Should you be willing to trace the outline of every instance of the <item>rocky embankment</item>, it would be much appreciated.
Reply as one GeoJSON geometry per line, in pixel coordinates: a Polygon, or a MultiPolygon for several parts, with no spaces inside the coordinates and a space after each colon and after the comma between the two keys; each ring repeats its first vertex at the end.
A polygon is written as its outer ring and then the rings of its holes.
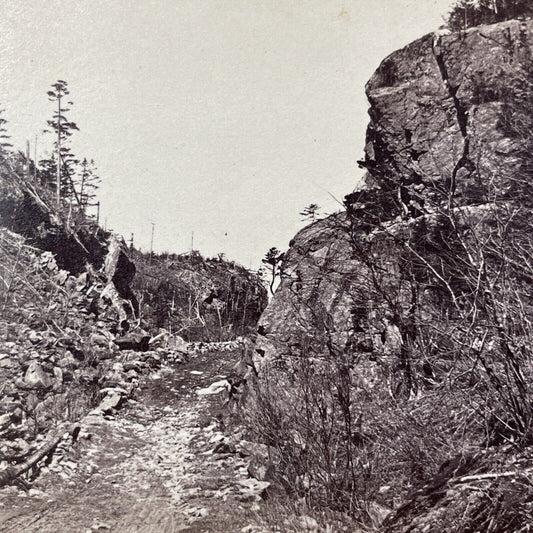
{"type": "Polygon", "coordinates": [[[28,244],[24,238],[3,228],[0,232],[0,245],[2,250],[1,271],[5,285],[2,291],[2,317],[0,321],[0,379],[2,390],[0,401],[0,460],[3,468],[21,463],[33,454],[49,432],[56,429],[59,422],[75,421],[103,398],[108,402],[118,403],[119,397],[131,395],[141,369],[157,362],[146,356],[141,359],[134,353],[120,353],[115,341],[133,313],[127,311],[133,304],[119,295],[124,293],[117,280],[124,278],[131,269],[119,240],[111,235],[108,241],[108,254],[103,268],[98,273],[90,269],[77,276],[59,268],[52,253],[42,251],[28,244]]]}
{"type": "MultiPolygon", "coordinates": [[[[0,484],[11,482],[22,472],[31,469],[54,449],[62,432],[77,432],[76,423],[97,405],[103,414],[120,407],[134,394],[142,376],[160,367],[162,361],[180,361],[188,354],[203,350],[201,342],[190,346],[180,335],[172,335],[164,327],[185,329],[183,317],[189,310],[196,327],[219,326],[212,334],[217,339],[232,339],[255,323],[262,308],[266,293],[254,275],[235,265],[209,266],[202,259],[196,273],[194,264],[187,260],[187,268],[170,266],[155,260],[149,264],[134,250],[127,249],[122,238],[98,227],[93,221],[82,218],[72,220],[68,211],[59,213],[51,206],[50,191],[16,173],[10,160],[0,160],[0,229],[0,484]],[[157,323],[148,293],[154,298],[159,314],[168,318],[171,307],[179,320],[169,324],[157,323]],[[213,324],[212,316],[216,316],[220,322],[213,324]],[[132,258],[139,260],[137,268],[132,258]]],[[[236,347],[230,341],[217,348],[236,347]]]]}
{"type": "Polygon", "coordinates": [[[221,256],[216,258],[203,258],[199,252],[192,252],[185,254],[162,254],[151,257],[132,250],[131,255],[137,269],[137,273],[133,281],[132,288],[143,302],[143,318],[154,328],[162,328],[177,333],[187,340],[202,341],[217,341],[226,340],[255,331],[256,324],[267,303],[267,294],[262,281],[257,274],[221,256]]]}
{"type": "Polygon", "coordinates": [[[3,313],[0,325],[2,336],[0,342],[0,479],[2,483],[13,481],[8,474],[18,472],[53,440],[59,430],[74,432],[78,421],[95,407],[104,415],[122,406],[136,392],[141,377],[160,368],[162,363],[178,363],[190,356],[210,350],[217,350],[222,353],[242,347],[241,340],[209,344],[185,342],[182,338],[164,331],[152,338],[136,326],[132,302],[119,296],[128,292],[119,283],[132,277],[133,266],[127,257],[120,239],[110,235],[107,253],[101,272],[87,271],[77,276],[59,268],[53,255],[30,246],[20,236],[2,228],[0,232],[0,243],[3,252],[2,273],[9,286],[2,294],[3,313]]]}

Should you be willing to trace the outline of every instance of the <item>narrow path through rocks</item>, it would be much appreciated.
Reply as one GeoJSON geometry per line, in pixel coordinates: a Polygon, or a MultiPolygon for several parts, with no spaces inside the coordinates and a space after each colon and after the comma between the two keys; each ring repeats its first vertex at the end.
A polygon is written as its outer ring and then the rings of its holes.
{"type": "Polygon", "coordinates": [[[255,529],[247,526],[252,523],[265,484],[249,477],[246,447],[239,438],[238,429],[228,423],[228,414],[223,405],[225,392],[215,395],[200,395],[198,391],[227,376],[239,354],[226,352],[201,354],[186,363],[163,367],[157,373],[145,378],[135,398],[129,401],[128,406],[113,416],[90,415],[85,418],[77,442],[57,452],[27,492],[14,486],[0,490],[0,533],[87,533],[95,531],[109,531],[119,533],[228,532],[255,529]]]}

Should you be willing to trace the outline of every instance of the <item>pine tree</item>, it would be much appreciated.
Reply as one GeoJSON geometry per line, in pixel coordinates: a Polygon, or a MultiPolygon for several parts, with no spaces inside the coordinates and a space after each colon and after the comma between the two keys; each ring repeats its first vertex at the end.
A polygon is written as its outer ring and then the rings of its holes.
{"type": "Polygon", "coordinates": [[[79,186],[79,191],[78,195],[83,213],[86,214],[87,207],[91,205],[96,196],[96,191],[98,188],[101,180],[97,173],[96,165],[93,159],[89,161],[85,157],[80,165],[78,180],[79,186]]]}
{"type": "Polygon", "coordinates": [[[275,247],[271,247],[268,251],[262,261],[266,265],[270,268],[271,279],[270,284],[270,290],[271,294],[274,294],[274,286],[276,278],[281,275],[281,264],[285,255],[275,247]]]}
{"type": "Polygon", "coordinates": [[[305,221],[315,222],[318,218],[320,214],[320,208],[317,204],[313,203],[309,205],[301,212],[299,214],[303,217],[302,220],[305,221]]]}
{"type": "Polygon", "coordinates": [[[10,136],[7,131],[6,127],[7,121],[3,116],[4,110],[0,110],[0,152],[5,156],[9,152],[10,152],[13,147],[10,141],[10,136]]]}
{"type": "Polygon", "coordinates": [[[61,205],[61,197],[72,200],[73,195],[79,203],[79,199],[76,192],[73,179],[75,172],[75,167],[78,162],[72,152],[69,143],[69,139],[72,135],[74,131],[79,130],[78,126],[73,122],[68,120],[66,114],[71,109],[66,105],[73,105],[70,101],[65,104],[64,100],[70,93],[67,82],[63,80],[58,80],[47,93],[49,100],[57,104],[57,107],[53,114],[52,119],[47,121],[48,125],[55,134],[54,149],[54,156],[56,167],[56,177],[55,181],[56,193],[56,200],[58,207],[61,205]]]}

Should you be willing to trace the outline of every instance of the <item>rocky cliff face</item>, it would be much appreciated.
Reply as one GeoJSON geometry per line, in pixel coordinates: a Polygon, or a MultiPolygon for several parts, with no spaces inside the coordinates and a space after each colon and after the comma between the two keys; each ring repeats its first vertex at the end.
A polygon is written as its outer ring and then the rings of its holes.
{"type": "MultiPolygon", "coordinates": [[[[416,230],[426,242],[424,248],[438,249],[442,229],[438,217],[453,210],[482,209],[497,197],[499,203],[520,197],[523,204],[531,169],[527,140],[531,117],[530,104],[533,40],[533,20],[508,22],[476,28],[460,34],[429,34],[387,57],[365,87],[370,104],[365,157],[359,164],[367,169],[364,188],[346,196],[347,213],[322,220],[302,230],[292,241],[283,266],[283,277],[279,289],[260,320],[257,363],[262,365],[265,353],[269,359],[301,351],[303,339],[318,326],[327,331],[335,350],[388,351],[398,344],[390,319],[357,304],[354,298],[354,286],[371,284],[368,269],[353,243],[374,239],[374,252],[381,246],[390,263],[394,263],[396,239],[390,234],[416,230]],[[367,328],[362,332],[362,316],[367,328]]],[[[392,269],[401,269],[397,261],[392,269]]]]}
{"type": "Polygon", "coordinates": [[[366,86],[366,91],[371,107],[364,165],[377,185],[394,196],[397,209],[414,216],[430,211],[448,200],[451,194],[456,205],[484,202],[489,187],[495,186],[502,190],[508,189],[520,168],[522,151],[520,140],[509,119],[509,113],[514,113],[520,105],[520,94],[530,84],[532,21],[510,21],[498,25],[475,28],[465,33],[446,35],[428,35],[386,58],[366,86]]]}
{"type": "Polygon", "coordinates": [[[335,492],[335,505],[366,510],[377,504],[382,515],[377,521],[388,531],[516,531],[531,520],[531,484],[520,488],[512,505],[503,504],[520,468],[529,469],[513,446],[531,449],[533,442],[531,398],[533,394],[531,316],[533,312],[531,261],[533,254],[533,110],[533,20],[473,28],[460,34],[428,35],[386,58],[367,84],[370,120],[362,166],[367,169],[364,188],[346,196],[346,211],[312,224],[295,235],[284,260],[281,284],[260,321],[254,361],[259,373],[256,414],[265,435],[291,427],[283,439],[291,445],[277,445],[279,469],[293,487],[305,486],[305,496],[320,502],[324,491],[335,492]],[[466,495],[463,483],[473,482],[466,495]]]}

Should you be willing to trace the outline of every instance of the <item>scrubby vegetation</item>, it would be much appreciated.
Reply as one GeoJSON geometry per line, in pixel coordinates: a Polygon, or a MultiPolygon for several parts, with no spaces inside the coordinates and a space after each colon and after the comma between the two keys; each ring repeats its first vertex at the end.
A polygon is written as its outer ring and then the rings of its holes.
{"type": "Polygon", "coordinates": [[[424,486],[431,486],[440,475],[442,483],[469,473],[498,472],[508,467],[502,462],[478,463],[480,451],[507,445],[521,450],[531,446],[533,435],[531,355],[531,312],[529,256],[533,248],[528,210],[490,206],[483,212],[454,211],[448,219],[439,217],[432,229],[422,222],[399,233],[379,234],[361,241],[358,233],[354,234],[353,252],[362,265],[352,283],[353,314],[360,317],[360,329],[350,351],[338,351],[332,338],[335,327],[331,316],[318,306],[289,359],[289,365],[264,374],[247,420],[260,440],[271,445],[280,483],[297,497],[305,497],[310,505],[348,512],[367,525],[373,521],[376,503],[390,509],[424,486]],[[386,345],[374,342],[371,335],[380,330],[372,321],[385,321],[389,339],[386,345]]]}
{"type": "Polygon", "coordinates": [[[138,270],[134,282],[134,289],[141,301],[142,321],[154,329],[163,328],[188,340],[211,341],[231,340],[239,336],[248,334],[254,330],[260,315],[266,305],[266,292],[260,277],[241,266],[222,257],[214,258],[205,258],[197,251],[185,254],[145,254],[132,250],[131,254],[138,270]]]}
{"type": "Polygon", "coordinates": [[[453,5],[447,19],[447,23],[450,28],[455,31],[462,30],[482,24],[490,24],[520,17],[527,17],[533,15],[533,7],[529,0],[456,0],[453,5]]]}

